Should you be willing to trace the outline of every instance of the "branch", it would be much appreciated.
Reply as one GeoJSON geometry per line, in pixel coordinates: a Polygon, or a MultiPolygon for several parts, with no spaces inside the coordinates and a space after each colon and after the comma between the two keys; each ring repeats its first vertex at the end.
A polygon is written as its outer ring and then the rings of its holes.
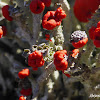
{"type": "Polygon", "coordinates": [[[32,34],[33,44],[36,44],[37,41],[39,36],[40,30],[40,28],[42,16],[43,13],[39,13],[41,14],[32,14],[33,22],[33,33],[32,34]]]}
{"type": "MultiPolygon", "coordinates": [[[[43,83],[50,75],[52,73],[55,71],[55,66],[53,62],[51,62],[46,68],[42,75],[40,75],[36,81],[36,84],[32,86],[36,86],[34,87],[32,87],[33,93],[32,99],[33,98],[32,100],[34,100],[34,98],[38,95],[40,86],[43,84],[43,83]]],[[[32,83],[34,82],[32,81],[31,81],[32,83]]]]}
{"type": "Polygon", "coordinates": [[[23,38],[27,40],[30,45],[32,45],[33,41],[31,37],[30,32],[25,25],[22,24],[20,19],[17,19],[16,22],[18,26],[18,28],[16,28],[16,30],[15,34],[16,34],[18,38],[23,38]]]}

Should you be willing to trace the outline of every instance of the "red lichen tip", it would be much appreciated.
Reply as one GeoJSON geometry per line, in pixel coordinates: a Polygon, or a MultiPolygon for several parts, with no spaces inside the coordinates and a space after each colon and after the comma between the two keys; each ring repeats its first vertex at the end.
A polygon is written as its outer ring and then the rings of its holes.
{"type": "Polygon", "coordinates": [[[98,0],[75,0],[75,3],[73,7],[73,10],[76,17],[80,22],[88,22],[89,20],[90,18],[91,20],[91,16],[93,15],[94,12],[95,14],[95,10],[99,8],[98,7],[100,3],[99,4],[100,0],[98,3],[98,0]]]}
{"type": "Polygon", "coordinates": [[[43,2],[39,0],[32,0],[32,2],[30,4],[30,8],[31,12],[35,13],[33,14],[38,14],[42,12],[44,10],[45,6],[43,2]]]}
{"type": "Polygon", "coordinates": [[[75,49],[71,51],[74,52],[70,55],[73,57],[74,57],[79,53],[79,49],[75,49]]]}
{"type": "Polygon", "coordinates": [[[25,96],[21,96],[20,95],[19,100],[27,100],[23,97],[25,96]]]}
{"type": "Polygon", "coordinates": [[[4,7],[3,5],[2,12],[3,15],[7,20],[12,21],[14,19],[10,16],[9,15],[9,5],[5,5],[4,7]]]}
{"type": "Polygon", "coordinates": [[[30,75],[30,73],[29,69],[25,69],[21,70],[18,74],[18,75],[20,79],[24,79],[26,77],[30,75]]]}
{"type": "Polygon", "coordinates": [[[3,31],[1,27],[0,29],[0,37],[1,39],[3,35],[3,31]]]}
{"type": "Polygon", "coordinates": [[[60,7],[56,10],[55,16],[59,19],[64,19],[66,16],[66,14],[64,10],[60,7]]]}
{"type": "Polygon", "coordinates": [[[86,38],[77,42],[72,42],[72,45],[76,48],[80,48],[84,46],[88,41],[88,38],[86,38]]]}

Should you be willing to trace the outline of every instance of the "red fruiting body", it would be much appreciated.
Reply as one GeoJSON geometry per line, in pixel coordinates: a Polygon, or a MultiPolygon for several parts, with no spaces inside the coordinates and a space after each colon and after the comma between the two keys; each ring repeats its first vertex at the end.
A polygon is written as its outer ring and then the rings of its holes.
{"type": "Polygon", "coordinates": [[[45,14],[43,18],[42,23],[43,28],[46,28],[47,30],[51,30],[55,28],[55,27],[60,25],[62,20],[63,19],[67,16],[66,15],[64,11],[63,11],[61,7],[60,7],[55,11],[49,11],[45,14]]]}
{"type": "Polygon", "coordinates": [[[3,31],[1,27],[0,30],[0,39],[3,35],[3,31]]]}
{"type": "Polygon", "coordinates": [[[60,19],[64,19],[66,17],[66,13],[65,12],[60,6],[56,11],[55,14],[56,18],[60,19]]]}
{"type": "Polygon", "coordinates": [[[51,0],[42,0],[40,1],[44,2],[45,6],[48,7],[51,5],[51,0]]]}
{"type": "Polygon", "coordinates": [[[76,48],[81,48],[82,47],[88,42],[88,38],[84,38],[84,39],[77,42],[72,42],[72,45],[76,48]]]}
{"type": "Polygon", "coordinates": [[[73,8],[74,9],[74,13],[77,19],[81,22],[88,22],[92,15],[92,13],[94,13],[96,9],[98,9],[99,4],[100,4],[98,0],[76,0],[73,8]]]}
{"type": "Polygon", "coordinates": [[[26,77],[30,75],[30,73],[29,69],[24,69],[18,73],[18,75],[20,79],[24,79],[26,77]]]}
{"type": "Polygon", "coordinates": [[[94,40],[94,32],[96,28],[97,27],[92,26],[89,30],[89,35],[90,39],[94,40]]]}
{"type": "Polygon", "coordinates": [[[61,21],[56,21],[55,18],[55,11],[48,11],[44,16],[42,22],[43,29],[44,28],[48,29],[46,30],[51,30],[55,28],[57,26],[61,24],[61,21]]]}
{"type": "Polygon", "coordinates": [[[3,34],[3,36],[6,36],[7,32],[7,30],[5,26],[2,26],[3,34]]]}
{"type": "Polygon", "coordinates": [[[32,89],[30,88],[28,89],[23,89],[19,92],[23,95],[28,96],[32,94],[32,89]]]}
{"type": "Polygon", "coordinates": [[[23,97],[25,96],[21,96],[20,95],[19,100],[27,100],[23,97]]]}
{"type": "Polygon", "coordinates": [[[30,4],[30,8],[31,12],[35,13],[33,14],[38,14],[42,12],[44,10],[45,6],[43,2],[39,0],[32,0],[32,2],[30,4]]]}
{"type": "Polygon", "coordinates": [[[29,55],[28,58],[28,65],[34,68],[32,69],[35,70],[33,69],[37,70],[37,68],[43,66],[44,65],[44,61],[42,53],[39,51],[35,51],[29,55]]]}
{"type": "Polygon", "coordinates": [[[79,53],[79,49],[75,49],[71,51],[74,53],[70,55],[73,57],[74,57],[79,53]]]}
{"type": "Polygon", "coordinates": [[[54,63],[56,67],[57,70],[66,70],[68,65],[68,63],[66,59],[64,57],[67,53],[67,51],[65,50],[60,50],[62,51],[57,51],[54,55],[54,63]]]}
{"type": "Polygon", "coordinates": [[[5,5],[2,9],[2,13],[5,18],[10,21],[14,20],[13,19],[10,15],[9,17],[9,5],[5,5]]]}

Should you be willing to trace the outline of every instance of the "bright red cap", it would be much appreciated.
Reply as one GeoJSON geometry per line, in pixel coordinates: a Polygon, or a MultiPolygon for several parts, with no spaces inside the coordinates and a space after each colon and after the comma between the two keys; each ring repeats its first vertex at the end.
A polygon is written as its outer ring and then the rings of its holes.
{"type": "Polygon", "coordinates": [[[65,50],[59,50],[61,51],[57,51],[54,55],[54,63],[56,67],[56,70],[66,70],[68,65],[68,63],[66,59],[64,57],[67,53],[67,51],[65,50]]]}
{"type": "Polygon", "coordinates": [[[21,96],[20,95],[19,100],[27,100],[23,97],[25,96],[21,96]]]}
{"type": "Polygon", "coordinates": [[[88,38],[84,38],[84,39],[77,42],[72,42],[72,45],[76,48],[81,48],[82,47],[88,42],[88,38]]]}
{"type": "Polygon", "coordinates": [[[30,4],[30,8],[31,12],[35,13],[33,14],[38,14],[42,12],[44,10],[45,6],[43,2],[39,0],[32,0],[32,2],[30,4]]]}
{"type": "Polygon", "coordinates": [[[64,10],[60,7],[56,10],[55,16],[59,19],[63,19],[67,16],[64,10]]]}
{"type": "Polygon", "coordinates": [[[2,13],[5,18],[10,21],[14,20],[13,19],[10,15],[9,17],[9,5],[7,5],[2,8],[2,13]]]}
{"type": "Polygon", "coordinates": [[[3,31],[1,27],[0,30],[0,39],[3,35],[3,31]]]}
{"type": "Polygon", "coordinates": [[[35,51],[29,55],[28,58],[28,65],[34,68],[33,69],[33,70],[37,70],[38,67],[42,67],[44,65],[44,61],[42,53],[39,51],[35,51]]]}
{"type": "Polygon", "coordinates": [[[95,10],[99,8],[98,7],[100,3],[99,4],[98,0],[75,0],[75,3],[73,8],[74,12],[75,15],[77,19],[81,22],[88,22],[89,20],[90,18],[91,20],[91,16],[93,15],[94,12],[95,14],[95,10]]]}
{"type": "Polygon", "coordinates": [[[74,57],[79,53],[79,49],[75,49],[71,51],[74,53],[70,55],[73,57],[74,57]]]}
{"type": "Polygon", "coordinates": [[[21,70],[18,74],[18,75],[20,79],[24,79],[26,77],[30,75],[30,73],[29,69],[25,69],[21,70]]]}

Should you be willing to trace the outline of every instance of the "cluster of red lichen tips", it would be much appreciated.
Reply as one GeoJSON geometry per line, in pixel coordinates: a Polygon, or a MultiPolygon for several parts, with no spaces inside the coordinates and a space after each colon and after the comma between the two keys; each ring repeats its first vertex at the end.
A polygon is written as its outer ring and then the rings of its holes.
{"type": "MultiPolygon", "coordinates": [[[[44,61],[42,53],[39,51],[36,51],[32,52],[32,53],[28,55],[28,65],[32,67],[34,69],[32,70],[37,70],[39,66],[40,67],[44,65],[44,61]]],[[[22,96],[19,97],[19,100],[27,100],[23,97],[25,96],[29,96],[32,94],[32,88],[25,88],[23,86],[20,92],[22,96]],[[23,95],[24,95],[24,96],[23,96],[23,95]]],[[[21,69],[23,70],[19,71],[18,76],[21,80],[23,80],[28,77],[30,76],[30,70],[28,68],[24,68],[26,69],[21,69]]]]}
{"type": "Polygon", "coordinates": [[[97,24],[97,27],[93,26],[89,29],[89,36],[92,41],[93,39],[93,44],[98,48],[100,48],[100,20],[97,24]]]}
{"type": "Polygon", "coordinates": [[[28,65],[32,67],[34,69],[32,70],[37,70],[39,66],[40,67],[43,66],[45,61],[44,61],[42,53],[39,51],[35,51],[29,55],[28,58],[28,65]]]}
{"type": "Polygon", "coordinates": [[[60,25],[62,21],[62,18],[63,20],[66,16],[66,14],[64,10],[60,7],[55,11],[49,11],[45,14],[43,18],[42,23],[43,28],[48,29],[46,30],[51,30],[55,28],[55,27],[60,25]]]}
{"type": "Polygon", "coordinates": [[[68,57],[66,57],[67,55],[67,51],[65,50],[59,50],[61,51],[57,51],[54,55],[54,63],[56,67],[57,70],[62,70],[62,71],[67,69],[68,64],[67,59],[64,59],[68,57]]]}

